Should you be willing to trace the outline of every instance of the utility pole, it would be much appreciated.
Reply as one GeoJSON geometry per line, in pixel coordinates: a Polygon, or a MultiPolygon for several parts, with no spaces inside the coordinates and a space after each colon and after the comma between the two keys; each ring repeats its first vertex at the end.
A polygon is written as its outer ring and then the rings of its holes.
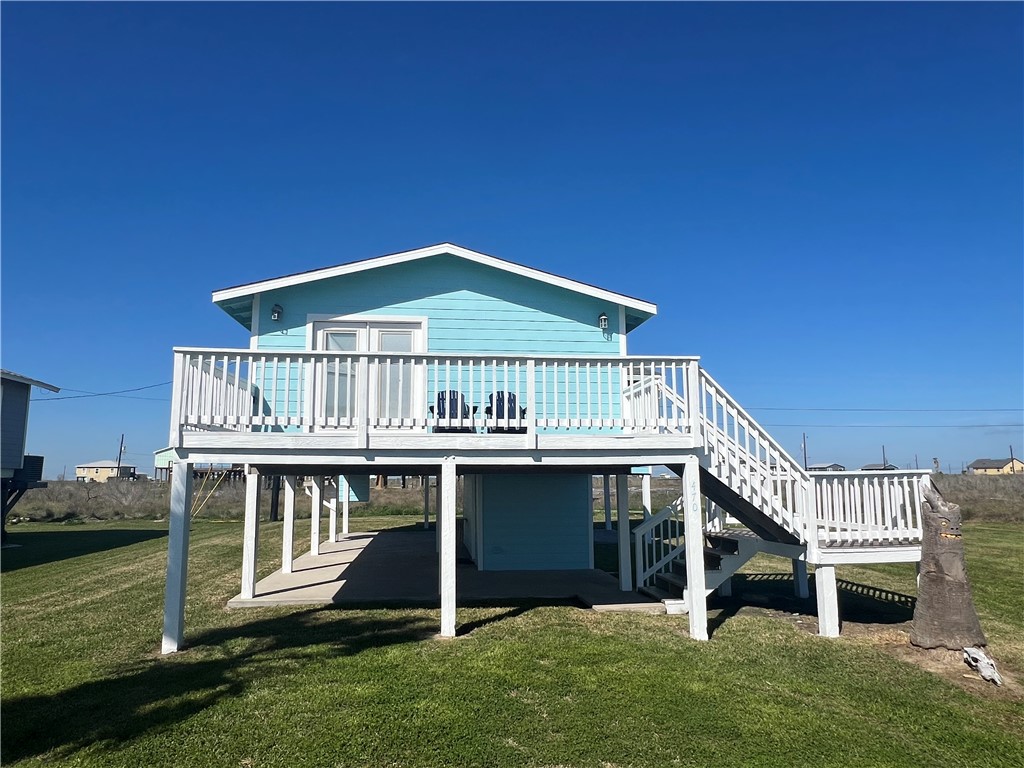
{"type": "Polygon", "coordinates": [[[807,438],[806,433],[803,433],[802,436],[803,460],[804,469],[806,472],[808,468],[807,451],[807,444],[806,446],[807,438]]]}
{"type": "Polygon", "coordinates": [[[920,469],[918,460],[918,456],[919,455],[915,454],[915,469],[918,470],[920,469]]]}
{"type": "Polygon", "coordinates": [[[120,469],[122,456],[124,449],[124,433],[121,434],[120,444],[117,459],[117,467],[115,475],[116,479],[120,477],[120,469]]]}
{"type": "Polygon", "coordinates": [[[883,460],[882,465],[883,471],[888,465],[888,464],[884,445],[882,445],[882,458],[883,460]]]}
{"type": "Polygon", "coordinates": [[[1010,445],[1010,460],[1011,474],[1015,474],[1015,461],[1013,451],[1013,447],[1014,446],[1010,445]]]}

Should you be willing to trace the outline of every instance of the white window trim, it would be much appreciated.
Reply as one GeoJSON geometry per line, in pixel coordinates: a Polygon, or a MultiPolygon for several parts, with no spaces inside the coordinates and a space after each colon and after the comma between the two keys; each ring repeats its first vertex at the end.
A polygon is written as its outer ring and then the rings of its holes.
{"type": "Polygon", "coordinates": [[[321,314],[307,314],[306,333],[306,350],[315,351],[316,335],[315,325],[322,323],[359,323],[374,324],[398,323],[410,325],[419,324],[419,334],[414,334],[414,347],[422,347],[413,349],[414,354],[428,353],[428,317],[421,316],[361,314],[349,315],[321,314]]]}

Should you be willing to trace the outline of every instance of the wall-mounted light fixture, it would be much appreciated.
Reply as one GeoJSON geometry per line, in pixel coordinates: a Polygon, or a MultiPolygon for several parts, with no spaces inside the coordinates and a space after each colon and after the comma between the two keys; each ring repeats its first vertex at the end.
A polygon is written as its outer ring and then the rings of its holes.
{"type": "Polygon", "coordinates": [[[275,304],[271,310],[271,320],[275,321],[279,321],[283,313],[283,309],[279,304],[275,304]]]}
{"type": "Polygon", "coordinates": [[[598,318],[598,325],[599,329],[604,330],[608,330],[608,318],[605,313],[601,313],[598,318]]]}

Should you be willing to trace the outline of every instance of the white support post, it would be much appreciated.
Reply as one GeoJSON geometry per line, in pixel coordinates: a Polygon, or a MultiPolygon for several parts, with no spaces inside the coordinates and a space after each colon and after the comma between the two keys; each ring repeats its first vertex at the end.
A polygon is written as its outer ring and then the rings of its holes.
{"type": "Polygon", "coordinates": [[[815,581],[819,627],[819,635],[826,637],[838,637],[840,633],[840,626],[838,604],[838,592],[834,565],[817,565],[815,569],[815,581]]]}
{"type": "Polygon", "coordinates": [[[435,543],[436,551],[439,553],[441,549],[440,539],[441,535],[442,500],[443,478],[441,472],[436,476],[435,489],[435,543]]]}
{"type": "Polygon", "coordinates": [[[166,579],[163,629],[161,653],[166,654],[176,652],[182,647],[184,639],[184,616],[187,581],[187,567],[193,488],[193,464],[175,461],[172,475],[169,517],[168,555],[166,579]]]}
{"type": "Polygon", "coordinates": [[[645,520],[652,515],[651,480],[651,474],[641,474],[642,492],[642,497],[643,517],[645,520]]]}
{"type": "Polygon", "coordinates": [[[807,567],[806,561],[801,559],[792,559],[792,565],[794,580],[794,593],[797,598],[805,599],[809,597],[809,585],[807,567]]]}
{"type": "Polygon", "coordinates": [[[610,485],[610,476],[606,474],[603,477],[604,506],[605,522],[605,530],[612,530],[611,500],[610,485]]]}
{"type": "Polygon", "coordinates": [[[282,547],[282,573],[293,573],[294,525],[295,500],[297,477],[293,475],[286,475],[284,479],[284,509],[282,547]]]}
{"type": "Polygon", "coordinates": [[[329,524],[329,542],[337,542],[338,530],[337,520],[338,496],[340,492],[340,483],[338,478],[335,479],[334,491],[330,491],[330,484],[327,484],[327,495],[326,504],[328,508],[329,524]]]}
{"type": "Polygon", "coordinates": [[[708,640],[707,603],[704,558],[704,537],[699,479],[699,459],[695,456],[686,456],[683,461],[683,471],[682,480],[683,490],[685,550],[687,585],[686,591],[688,605],[690,636],[696,640],[708,640]]]}
{"type": "Polygon", "coordinates": [[[628,474],[617,474],[616,479],[616,489],[618,538],[618,566],[620,591],[632,591],[632,570],[630,540],[628,474]]]}
{"type": "Polygon", "coordinates": [[[424,530],[429,530],[430,491],[429,476],[422,476],[421,480],[423,488],[423,526],[424,530]]]}
{"type": "Polygon", "coordinates": [[[347,536],[349,532],[350,498],[351,492],[349,483],[346,476],[339,477],[339,486],[342,502],[342,535],[347,536]]]}
{"type": "Polygon", "coordinates": [[[455,523],[456,511],[456,463],[454,457],[446,457],[443,462],[441,475],[442,483],[442,503],[439,509],[440,521],[438,526],[441,530],[440,577],[441,619],[440,636],[445,637],[456,637],[456,527],[455,523]]]}
{"type": "Polygon", "coordinates": [[[261,476],[254,471],[250,471],[246,476],[245,503],[243,539],[243,549],[241,595],[242,599],[252,599],[255,595],[255,590],[257,578],[257,556],[259,545],[259,509],[261,476]]]}
{"type": "Polygon", "coordinates": [[[324,485],[322,476],[317,475],[312,478],[311,499],[310,553],[311,555],[316,556],[320,555],[321,522],[321,518],[323,506],[323,495],[324,485]]]}

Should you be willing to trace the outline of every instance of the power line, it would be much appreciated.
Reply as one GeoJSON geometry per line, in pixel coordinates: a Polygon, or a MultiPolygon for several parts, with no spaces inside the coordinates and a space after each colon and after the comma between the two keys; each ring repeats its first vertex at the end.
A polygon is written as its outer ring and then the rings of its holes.
{"type": "Polygon", "coordinates": [[[805,428],[908,428],[941,428],[952,429],[1024,427],[1024,423],[1014,423],[1012,424],[969,424],[965,425],[947,424],[821,424],[765,424],[761,426],[776,428],[782,427],[805,428]]]}
{"type": "MultiPolygon", "coordinates": [[[[126,393],[141,391],[171,384],[171,381],[165,382],[117,391],[94,393],[96,392],[86,392],[85,394],[57,397],[48,397],[32,398],[32,402],[40,402],[57,401],[75,399],[82,399],[95,397],[116,396],[124,395],[126,393]]],[[[132,398],[136,399],[157,400],[164,401],[167,399],[159,398],[132,398]]],[[[82,390],[67,390],[83,392],[82,390]]]]}
{"type": "Polygon", "coordinates": [[[897,408],[805,408],[773,407],[751,407],[746,410],[786,411],[797,412],[883,412],[906,413],[972,413],[995,412],[1024,412],[1024,408],[963,409],[919,409],[897,408]]]}

